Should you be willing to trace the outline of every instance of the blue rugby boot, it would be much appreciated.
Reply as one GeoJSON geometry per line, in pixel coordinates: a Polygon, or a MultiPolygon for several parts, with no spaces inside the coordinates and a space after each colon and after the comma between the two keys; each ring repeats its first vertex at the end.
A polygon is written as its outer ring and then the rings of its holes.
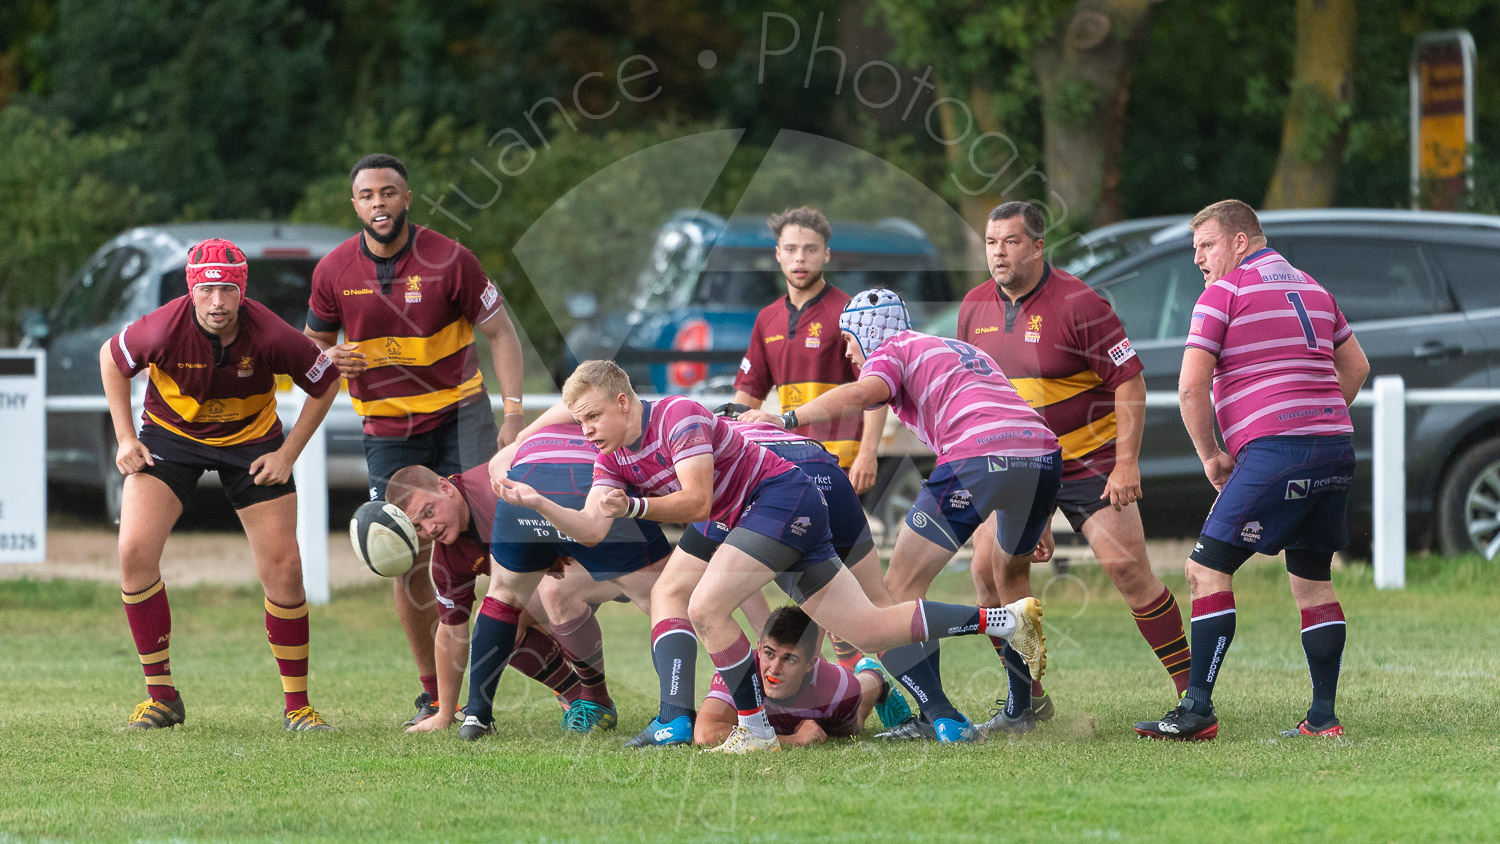
{"type": "Polygon", "coordinates": [[[667,746],[691,744],[693,737],[693,724],[690,716],[682,715],[665,724],[654,718],[641,733],[625,742],[624,746],[628,748],[637,748],[657,746],[667,746]]]}

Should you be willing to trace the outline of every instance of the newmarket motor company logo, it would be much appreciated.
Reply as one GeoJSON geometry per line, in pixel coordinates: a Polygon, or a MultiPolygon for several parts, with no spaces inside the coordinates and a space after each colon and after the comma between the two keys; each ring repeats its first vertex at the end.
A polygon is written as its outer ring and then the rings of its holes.
{"type": "Polygon", "coordinates": [[[993,472],[1006,471],[1008,467],[1008,460],[1006,457],[988,456],[988,471],[993,472]]]}
{"type": "Polygon", "coordinates": [[[1295,500],[1307,498],[1311,484],[1311,479],[1300,479],[1296,480],[1288,480],[1284,500],[1295,500]]]}

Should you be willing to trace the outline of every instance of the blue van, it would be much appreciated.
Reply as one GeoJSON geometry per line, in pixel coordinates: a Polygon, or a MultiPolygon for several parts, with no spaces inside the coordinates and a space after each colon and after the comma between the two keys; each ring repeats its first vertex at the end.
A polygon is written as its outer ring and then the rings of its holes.
{"type": "MultiPolygon", "coordinates": [[[[577,294],[569,299],[569,313],[574,319],[558,374],[560,382],[583,359],[615,359],[630,375],[637,389],[645,393],[673,394],[728,385],[746,349],[757,312],[785,292],[785,284],[774,255],[775,242],[763,216],[723,217],[699,210],[683,210],[673,215],[658,231],[627,308],[601,317],[592,294],[577,294]]],[[[955,291],[937,249],[919,226],[901,218],[882,218],[869,223],[833,219],[828,280],[848,293],[879,286],[898,290],[907,301],[916,325],[955,299],[955,291]]]]}

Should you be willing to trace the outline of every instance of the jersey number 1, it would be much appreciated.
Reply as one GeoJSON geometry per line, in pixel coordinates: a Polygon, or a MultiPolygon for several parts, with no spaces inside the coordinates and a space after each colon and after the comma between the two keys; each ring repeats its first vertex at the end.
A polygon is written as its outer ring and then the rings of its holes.
{"type": "Polygon", "coordinates": [[[1296,312],[1303,331],[1308,349],[1318,349],[1317,338],[1309,316],[1299,292],[1293,291],[1285,294],[1287,299],[1296,312]]]}

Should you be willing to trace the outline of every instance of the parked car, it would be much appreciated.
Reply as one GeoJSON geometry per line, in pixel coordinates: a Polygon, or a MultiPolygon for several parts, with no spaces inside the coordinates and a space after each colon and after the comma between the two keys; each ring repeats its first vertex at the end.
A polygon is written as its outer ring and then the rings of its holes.
{"type": "MultiPolygon", "coordinates": [[[[566,350],[557,373],[559,384],[581,359],[616,359],[641,392],[682,393],[708,380],[730,381],[748,345],[756,314],[786,290],[773,253],[775,242],[762,216],[723,218],[704,211],[680,211],[658,229],[647,263],[638,276],[628,308],[600,316],[595,296],[575,293],[568,305],[577,323],[566,339],[566,350]]],[[[886,218],[872,222],[832,221],[830,279],[847,293],[882,285],[900,291],[919,322],[957,296],[937,250],[920,227],[904,219],[886,218]]]]}
{"type": "MultiPolygon", "coordinates": [[[[248,294],[300,330],[305,324],[312,273],[317,261],[353,233],[325,226],[241,222],[223,223],[206,222],[139,227],[123,232],[100,248],[69,283],[59,300],[46,314],[33,313],[25,320],[22,347],[47,349],[47,395],[104,398],[98,369],[99,349],[105,340],[139,317],[186,293],[185,268],[188,247],[211,236],[229,238],[245,252],[248,263],[248,294]]],[[[116,443],[107,410],[94,409],[47,413],[47,459],[49,480],[103,490],[108,517],[117,521],[123,479],[114,464],[116,443]]],[[[328,440],[330,485],[361,490],[366,483],[360,420],[348,401],[336,401],[324,424],[328,440]]],[[[213,483],[218,477],[209,472],[204,481],[213,483]]]]}
{"type": "MultiPolygon", "coordinates": [[[[1408,388],[1490,388],[1500,382],[1500,217],[1453,213],[1351,209],[1268,211],[1259,215],[1270,245],[1333,293],[1373,366],[1371,376],[1401,375],[1408,388]]],[[[1500,405],[1408,406],[1406,469],[1408,538],[1414,548],[1435,547],[1446,553],[1479,552],[1491,557],[1500,549],[1500,405]]],[[[1192,308],[1205,285],[1192,259],[1191,234],[1185,222],[1157,229],[1145,247],[1088,268],[1083,278],[1113,304],[1144,366],[1148,390],[1175,392],[1192,308]]],[[[1142,452],[1143,518],[1152,533],[1191,533],[1199,527],[1213,496],[1176,408],[1148,408],[1142,452]]],[[[1354,408],[1355,444],[1361,467],[1350,497],[1352,546],[1357,553],[1369,547],[1371,518],[1371,415],[1368,408],[1354,408]]],[[[957,306],[925,326],[934,333],[954,334],[957,322],[957,306]]]]}

